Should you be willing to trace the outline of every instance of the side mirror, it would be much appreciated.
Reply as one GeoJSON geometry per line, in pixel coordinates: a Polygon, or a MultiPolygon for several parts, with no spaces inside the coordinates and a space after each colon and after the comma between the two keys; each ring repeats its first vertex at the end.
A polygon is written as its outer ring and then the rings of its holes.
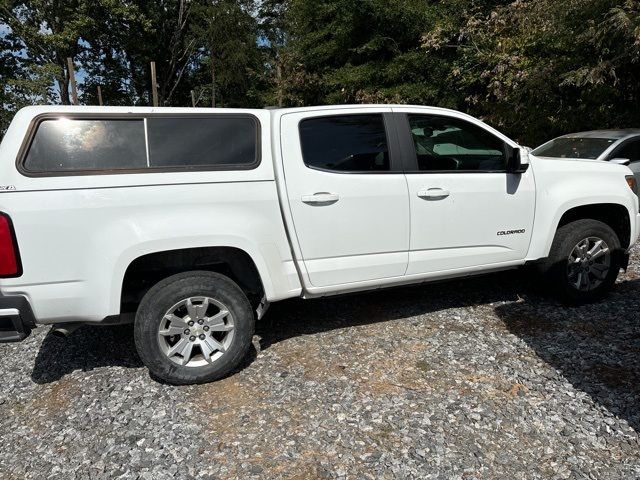
{"type": "Polygon", "coordinates": [[[505,144],[505,152],[507,160],[507,173],[520,174],[526,172],[529,166],[528,162],[523,162],[521,150],[520,148],[515,148],[505,144]]]}
{"type": "Polygon", "coordinates": [[[620,158],[615,158],[610,160],[610,164],[611,163],[628,166],[630,163],[630,159],[620,158]]]}

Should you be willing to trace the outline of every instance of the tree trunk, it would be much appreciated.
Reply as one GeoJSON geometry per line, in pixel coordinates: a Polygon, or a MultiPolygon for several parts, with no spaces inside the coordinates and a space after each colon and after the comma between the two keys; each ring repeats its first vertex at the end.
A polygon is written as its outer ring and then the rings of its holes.
{"type": "Polygon", "coordinates": [[[66,57],[56,52],[56,62],[60,69],[60,74],[57,78],[58,87],[59,87],[60,100],[62,105],[71,105],[70,97],[69,92],[69,80],[68,73],[66,67],[66,57]]]}
{"type": "Polygon", "coordinates": [[[134,61],[131,56],[129,52],[125,52],[125,56],[131,80],[129,87],[132,92],[132,96],[133,104],[139,103],[142,95],[138,92],[145,92],[144,81],[142,87],[138,88],[139,81],[134,61]]]}
{"type": "Polygon", "coordinates": [[[212,108],[216,108],[216,82],[215,59],[215,55],[212,47],[210,50],[210,62],[211,76],[212,98],[212,108]]]}
{"type": "Polygon", "coordinates": [[[276,59],[276,64],[277,86],[277,97],[278,107],[281,108],[283,107],[283,99],[282,76],[282,70],[279,56],[276,59]]]}
{"type": "Polygon", "coordinates": [[[65,78],[58,78],[57,82],[58,82],[59,91],[61,103],[63,105],[71,105],[70,97],[69,92],[69,81],[65,78]]]}

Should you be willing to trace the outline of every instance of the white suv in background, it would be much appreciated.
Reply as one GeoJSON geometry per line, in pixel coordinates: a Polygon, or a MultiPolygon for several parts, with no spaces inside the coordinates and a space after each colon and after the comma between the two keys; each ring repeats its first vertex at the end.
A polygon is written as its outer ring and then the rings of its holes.
{"type": "Polygon", "coordinates": [[[602,130],[582,132],[569,134],[558,137],[536,148],[532,153],[537,156],[549,158],[567,158],[608,161],[623,165],[628,165],[633,172],[637,182],[640,182],[640,129],[621,129],[619,130],[602,130]]]}

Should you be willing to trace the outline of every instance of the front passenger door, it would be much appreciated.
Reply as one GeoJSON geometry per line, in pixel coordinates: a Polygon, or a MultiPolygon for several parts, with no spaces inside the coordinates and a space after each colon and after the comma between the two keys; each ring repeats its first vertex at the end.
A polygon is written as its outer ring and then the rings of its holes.
{"type": "Polygon", "coordinates": [[[405,144],[405,166],[409,192],[411,215],[411,233],[408,275],[421,275],[467,268],[493,265],[525,259],[528,250],[535,208],[535,187],[532,169],[522,174],[507,174],[505,142],[481,123],[466,118],[427,112],[423,109],[407,109],[399,120],[401,141],[405,144]]]}

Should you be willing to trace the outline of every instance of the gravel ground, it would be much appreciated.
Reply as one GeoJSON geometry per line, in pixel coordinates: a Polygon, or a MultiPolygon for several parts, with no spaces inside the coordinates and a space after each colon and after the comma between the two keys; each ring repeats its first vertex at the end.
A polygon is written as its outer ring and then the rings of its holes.
{"type": "Polygon", "coordinates": [[[65,341],[51,336],[47,328],[40,328],[24,343],[0,345],[1,371],[5,387],[0,391],[0,477],[9,479],[38,478],[175,478],[433,478],[474,479],[565,478],[621,479],[640,478],[640,356],[640,249],[635,250],[631,268],[604,303],[568,309],[544,297],[531,277],[519,271],[466,280],[313,301],[290,301],[275,305],[258,328],[253,354],[239,373],[215,384],[176,388],[152,381],[136,356],[129,327],[83,327],[65,341]]]}

